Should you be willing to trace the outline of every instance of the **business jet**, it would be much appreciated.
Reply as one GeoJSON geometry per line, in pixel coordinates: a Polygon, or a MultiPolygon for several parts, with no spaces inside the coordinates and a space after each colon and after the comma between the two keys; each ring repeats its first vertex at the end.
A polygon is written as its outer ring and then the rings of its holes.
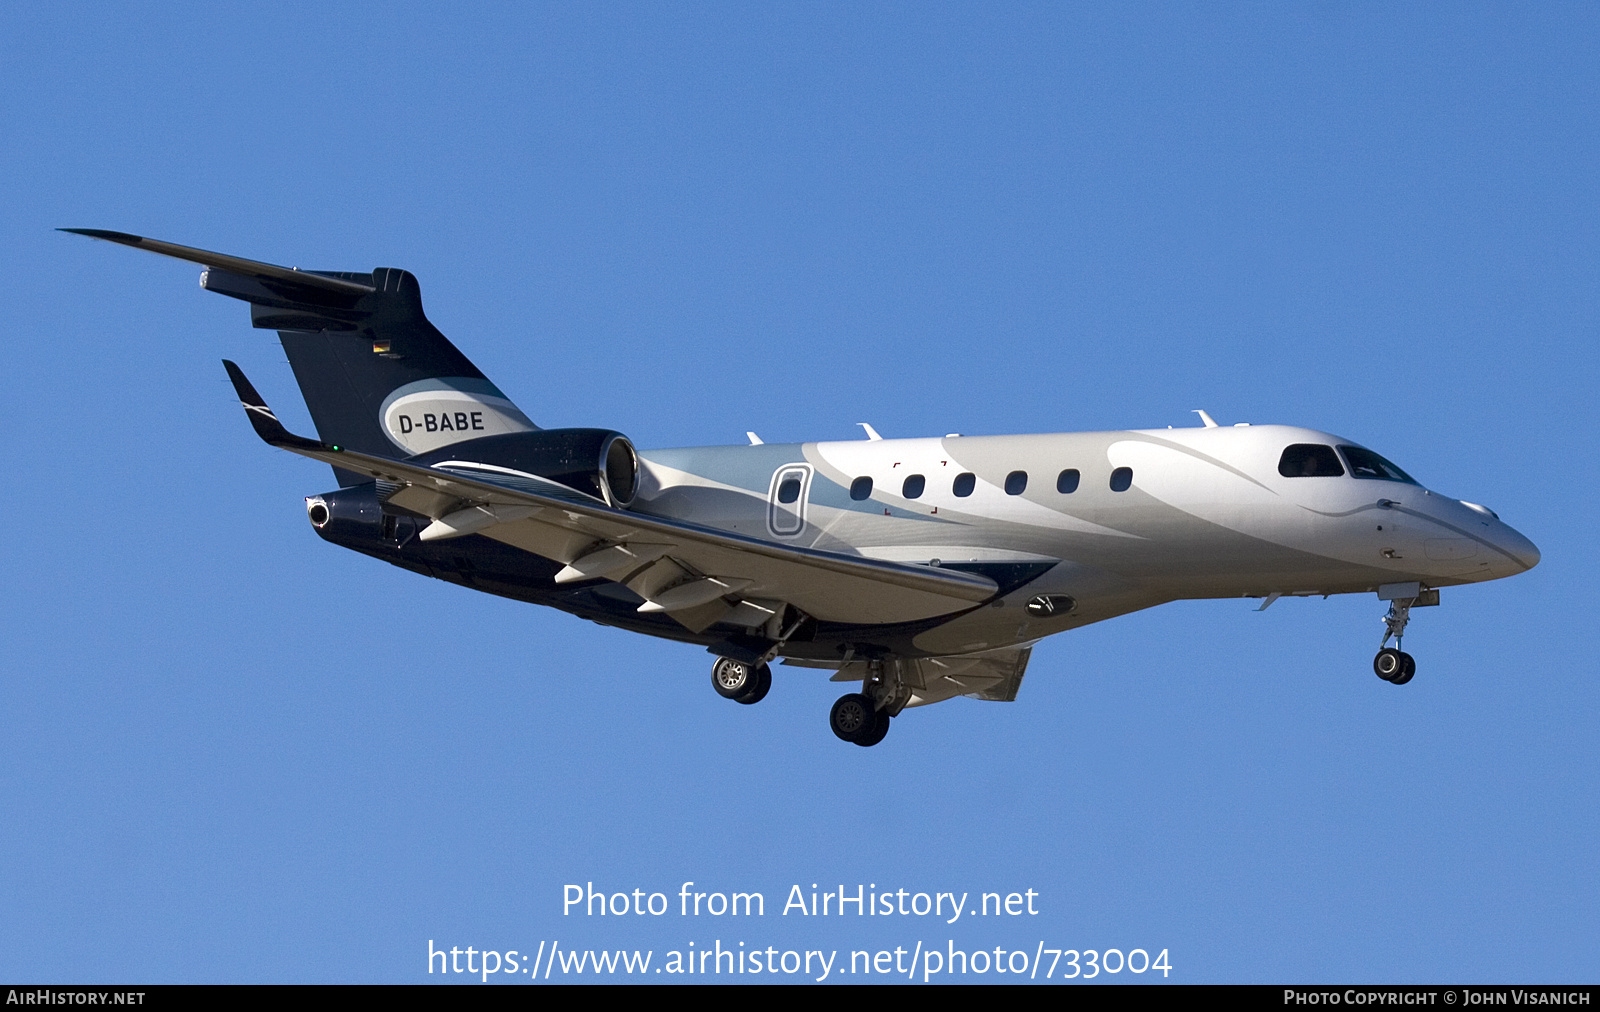
{"type": "Polygon", "coordinates": [[[339,488],[306,498],[308,521],[322,539],[418,573],[633,631],[708,647],[715,692],[743,705],[768,695],[772,663],[831,672],[831,681],[861,684],[832,705],[829,726],[843,742],[875,746],[904,710],[956,697],[1014,701],[1035,643],[1054,634],[1179,599],[1252,598],[1264,610],[1280,598],[1373,592],[1387,610],[1373,671],[1396,686],[1412,680],[1417,663],[1400,648],[1413,608],[1438,605],[1440,589],[1516,575],[1538,564],[1539,550],[1487,507],[1433,492],[1375,451],[1329,432],[1281,425],[1218,425],[1203,410],[1193,428],[1025,435],[886,439],[865,422],[860,440],[769,445],[750,432],[748,445],[641,450],[616,430],[539,427],[425,318],[415,276],[393,267],[358,273],[289,269],[115,231],[64,230],[201,264],[201,288],[250,303],[252,326],[277,331],[318,433],[315,439],[289,433],[234,362],[223,362],[250,423],[265,443],[331,465],[339,488]]]}

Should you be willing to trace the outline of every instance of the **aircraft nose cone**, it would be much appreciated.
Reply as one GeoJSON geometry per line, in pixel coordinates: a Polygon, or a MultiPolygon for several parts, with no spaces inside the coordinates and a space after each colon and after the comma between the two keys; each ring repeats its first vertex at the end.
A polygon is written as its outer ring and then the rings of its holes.
{"type": "Polygon", "coordinates": [[[1541,561],[1541,553],[1535,545],[1518,531],[1506,526],[1501,538],[1502,546],[1525,569],[1531,569],[1541,561]]]}

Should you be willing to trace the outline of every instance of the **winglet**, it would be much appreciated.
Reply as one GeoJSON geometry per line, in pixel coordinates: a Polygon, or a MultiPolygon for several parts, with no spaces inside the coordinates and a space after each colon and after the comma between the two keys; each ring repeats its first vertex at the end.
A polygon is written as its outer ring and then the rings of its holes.
{"type": "Polygon", "coordinates": [[[292,434],[280,422],[238,366],[232,361],[222,360],[226,370],[248,418],[257,434],[270,445],[295,448],[337,451],[341,448],[292,434]]]}

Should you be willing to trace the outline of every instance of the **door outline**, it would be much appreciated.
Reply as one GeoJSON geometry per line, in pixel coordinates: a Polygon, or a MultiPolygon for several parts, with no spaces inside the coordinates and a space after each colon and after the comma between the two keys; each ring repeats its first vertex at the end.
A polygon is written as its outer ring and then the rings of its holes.
{"type": "Polygon", "coordinates": [[[783,465],[774,471],[769,488],[767,511],[767,527],[770,534],[776,537],[793,537],[802,533],[806,525],[806,513],[813,468],[809,463],[797,462],[783,465]],[[798,478],[801,484],[798,498],[792,503],[780,503],[779,491],[785,481],[792,478],[798,478]]]}

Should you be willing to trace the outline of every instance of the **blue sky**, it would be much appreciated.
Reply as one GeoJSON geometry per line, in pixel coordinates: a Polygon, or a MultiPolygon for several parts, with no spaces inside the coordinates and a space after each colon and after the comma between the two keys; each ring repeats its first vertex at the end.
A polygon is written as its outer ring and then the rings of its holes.
{"type": "Polygon", "coordinates": [[[10,511],[0,595],[0,974],[39,981],[427,981],[427,941],[486,949],[730,946],[1166,949],[1179,981],[1558,981],[1596,975],[1595,389],[1600,247],[1600,14],[1591,6],[1305,4],[1288,6],[532,5],[11,6],[0,17],[0,318],[10,362],[1,382],[10,511]],[[321,543],[304,520],[301,498],[331,485],[327,468],[261,446],[249,431],[217,360],[236,358],[293,428],[310,428],[281,351],[237,303],[200,292],[191,266],[52,232],[59,225],[118,229],[306,268],[415,271],[431,318],[539,424],[615,426],[644,447],[855,437],[862,419],[889,436],[1183,426],[1203,407],[1220,420],[1309,424],[1373,446],[1438,491],[1489,504],[1544,551],[1533,573],[1446,594],[1410,628],[1418,677],[1401,690],[1371,676],[1382,608],[1368,598],[1177,603],[1044,642],[1014,705],[958,700],[908,714],[877,749],[844,747],[825,726],[837,689],[815,672],[783,670],[760,707],[734,707],[710,692],[708,655],[430,581],[321,543]],[[775,912],[794,883],[964,892],[1037,890],[1042,914],[1018,919],[813,921],[775,912]],[[563,884],[674,894],[686,881],[767,895],[762,920],[563,917],[563,884]]]}

